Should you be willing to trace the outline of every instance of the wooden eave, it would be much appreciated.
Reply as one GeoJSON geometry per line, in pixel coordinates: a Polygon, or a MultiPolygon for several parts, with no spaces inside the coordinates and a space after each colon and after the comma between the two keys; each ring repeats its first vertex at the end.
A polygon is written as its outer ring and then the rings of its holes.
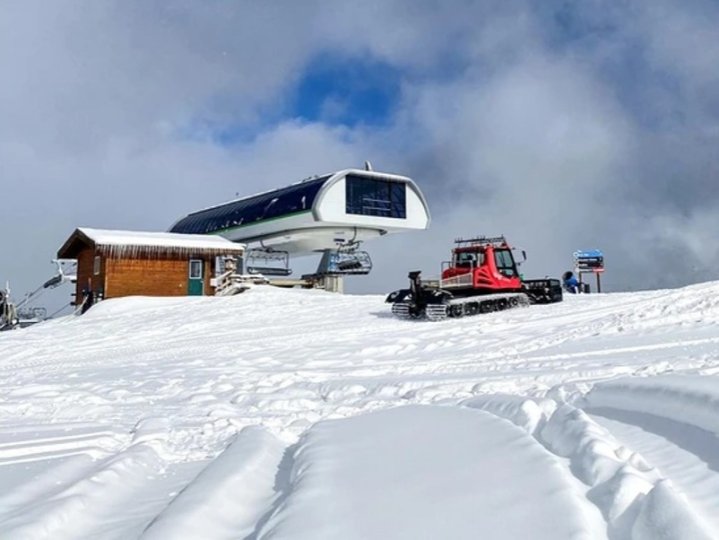
{"type": "Polygon", "coordinates": [[[93,247],[94,243],[93,240],[86,236],[83,232],[78,229],[77,228],[58,251],[57,254],[58,259],[76,259],[80,251],[86,247],[93,247]]]}
{"type": "Polygon", "coordinates": [[[96,253],[112,258],[134,258],[153,259],[231,255],[244,253],[245,247],[238,245],[233,245],[213,247],[159,246],[136,244],[102,244],[87,236],[81,229],[76,229],[59,250],[57,254],[59,259],[76,259],[80,251],[87,247],[93,247],[96,253]]]}
{"type": "Polygon", "coordinates": [[[153,259],[162,259],[213,256],[229,255],[242,253],[243,249],[225,247],[217,248],[176,246],[150,246],[130,244],[131,245],[105,244],[97,244],[95,247],[97,253],[110,258],[130,258],[153,259]]]}

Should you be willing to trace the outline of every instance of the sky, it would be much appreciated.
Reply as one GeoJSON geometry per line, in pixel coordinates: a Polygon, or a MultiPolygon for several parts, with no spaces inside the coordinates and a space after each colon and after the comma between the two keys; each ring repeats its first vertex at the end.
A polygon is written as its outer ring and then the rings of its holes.
{"type": "Polygon", "coordinates": [[[719,2],[706,0],[636,2],[495,0],[238,1],[58,0],[53,2],[0,0],[0,251],[0,283],[9,280],[16,295],[34,288],[54,273],[49,261],[76,226],[161,231],[192,210],[290,183],[309,176],[373,162],[374,169],[412,176],[427,196],[433,218],[430,230],[385,237],[365,245],[376,263],[372,275],[349,279],[348,291],[382,293],[404,285],[408,269],[436,275],[456,236],[503,234],[529,255],[522,272],[528,277],[557,276],[571,267],[574,250],[600,248],[606,257],[605,289],[617,291],[677,286],[719,278],[719,36],[719,2]]]}

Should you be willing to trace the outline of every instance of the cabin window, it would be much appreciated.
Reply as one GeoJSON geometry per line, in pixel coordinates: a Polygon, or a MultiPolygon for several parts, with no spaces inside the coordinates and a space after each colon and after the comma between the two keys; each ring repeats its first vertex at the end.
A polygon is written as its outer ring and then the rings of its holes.
{"type": "Polygon", "coordinates": [[[99,275],[101,270],[101,256],[98,255],[94,257],[93,268],[93,274],[95,275],[99,275]]]}
{"type": "Polygon", "coordinates": [[[402,182],[397,182],[351,175],[346,176],[346,213],[351,214],[406,219],[406,184],[402,182]]]}
{"type": "Polygon", "coordinates": [[[203,260],[193,259],[189,263],[189,279],[203,279],[203,260]]]}
{"type": "Polygon", "coordinates": [[[510,250],[495,250],[494,254],[496,266],[498,271],[502,274],[507,277],[512,277],[516,276],[516,271],[514,261],[510,250]]]}

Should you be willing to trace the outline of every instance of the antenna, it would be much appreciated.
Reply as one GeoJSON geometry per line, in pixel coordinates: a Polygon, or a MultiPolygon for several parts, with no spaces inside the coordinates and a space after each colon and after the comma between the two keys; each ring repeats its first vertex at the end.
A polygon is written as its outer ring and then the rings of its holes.
{"type": "Polygon", "coordinates": [[[372,165],[370,161],[366,160],[364,163],[364,167],[366,171],[373,171],[372,165]]]}

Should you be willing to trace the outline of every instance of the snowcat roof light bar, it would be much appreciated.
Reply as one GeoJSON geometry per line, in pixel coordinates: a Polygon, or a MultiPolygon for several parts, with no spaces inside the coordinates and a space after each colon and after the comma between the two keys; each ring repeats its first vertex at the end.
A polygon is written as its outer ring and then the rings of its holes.
{"type": "Polygon", "coordinates": [[[458,246],[462,247],[463,244],[467,246],[474,245],[492,245],[496,247],[503,245],[508,245],[504,235],[496,237],[487,237],[483,236],[472,238],[462,239],[464,238],[456,238],[454,243],[458,246]]]}

